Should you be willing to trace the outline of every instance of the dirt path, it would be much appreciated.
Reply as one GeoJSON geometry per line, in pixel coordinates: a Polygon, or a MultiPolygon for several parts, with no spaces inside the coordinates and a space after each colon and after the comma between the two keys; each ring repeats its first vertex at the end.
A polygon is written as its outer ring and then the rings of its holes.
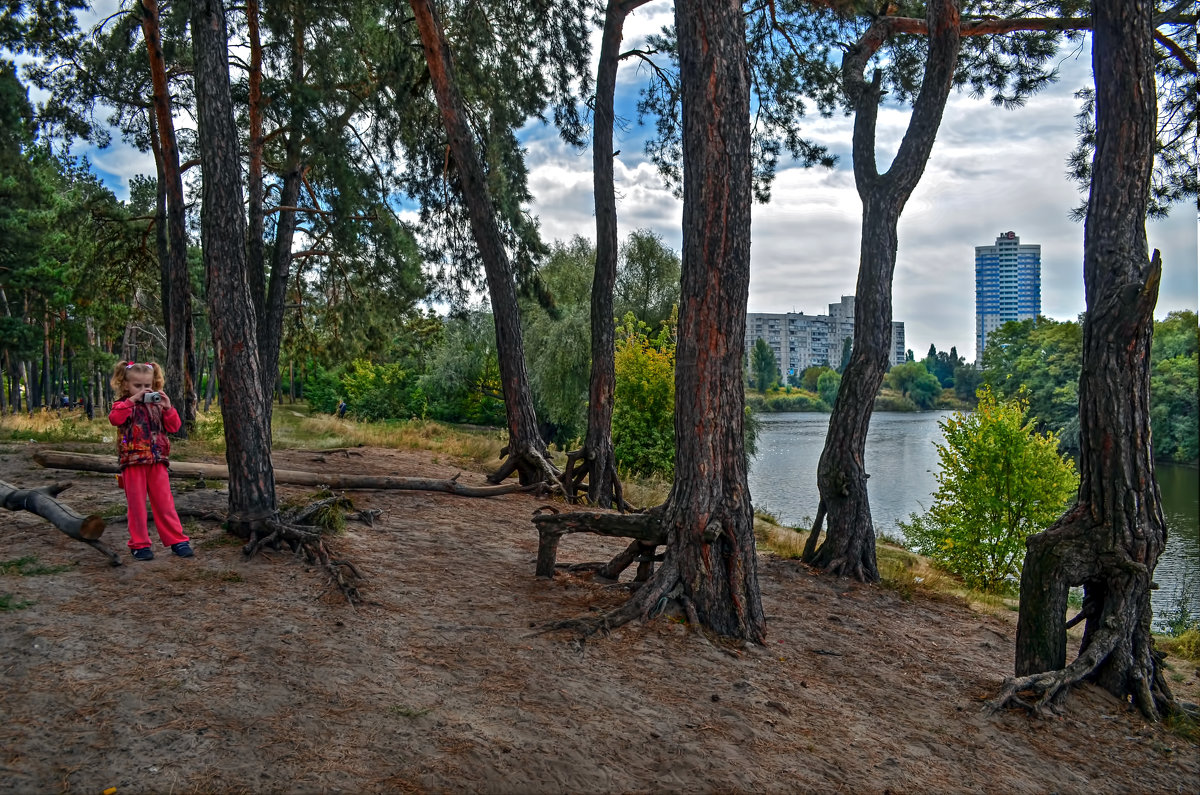
{"type": "MultiPolygon", "coordinates": [[[[0,575],[0,593],[33,605],[0,614],[0,789],[25,792],[296,792],[658,792],[662,791],[847,792],[1195,792],[1200,778],[1200,748],[1146,723],[1102,692],[1080,689],[1059,718],[1034,719],[1016,711],[989,717],[980,712],[1012,664],[1013,622],[942,601],[815,576],[799,563],[761,557],[760,575],[769,626],[769,644],[739,652],[707,643],[668,617],[581,644],[559,634],[534,635],[540,623],[618,605],[625,593],[570,574],[545,582],[533,578],[537,539],[529,518],[538,501],[522,494],[483,500],[413,492],[354,493],[355,505],[385,512],[374,529],[353,523],[333,547],[365,573],[367,605],[350,610],[319,572],[280,552],[247,562],[214,523],[190,523],[198,555],[183,561],[160,549],[155,561],[110,568],[102,556],[27,514],[0,514],[0,562],[27,557],[71,568],[44,576],[0,575]]],[[[277,454],[277,466],[446,477],[458,470],[425,454],[372,449],[348,460],[294,451],[277,454]]],[[[29,462],[33,445],[0,447],[0,478],[25,486],[63,480],[69,473],[45,472],[29,462]]],[[[123,504],[111,476],[77,475],[62,499],[79,508],[123,504]]],[[[560,545],[560,563],[607,559],[621,542],[571,536],[560,545]]],[[[123,549],[124,526],[115,524],[104,540],[123,549]]]]}

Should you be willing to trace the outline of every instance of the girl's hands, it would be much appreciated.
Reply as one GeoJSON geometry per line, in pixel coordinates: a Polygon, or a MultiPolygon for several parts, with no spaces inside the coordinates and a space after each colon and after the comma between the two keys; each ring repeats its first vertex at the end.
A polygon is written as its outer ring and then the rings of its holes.
{"type": "Polygon", "coordinates": [[[160,390],[159,393],[161,397],[161,400],[159,404],[164,411],[169,410],[172,406],[171,400],[165,391],[160,390]]]}
{"type": "Polygon", "coordinates": [[[127,399],[131,403],[137,403],[142,402],[142,397],[146,392],[153,391],[143,387],[135,387],[127,399]]]}

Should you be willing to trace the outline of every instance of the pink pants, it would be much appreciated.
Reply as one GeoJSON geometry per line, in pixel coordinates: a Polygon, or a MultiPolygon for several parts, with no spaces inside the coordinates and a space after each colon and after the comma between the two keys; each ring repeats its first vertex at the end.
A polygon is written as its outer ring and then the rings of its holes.
{"type": "Polygon", "coordinates": [[[122,471],[121,480],[127,497],[128,511],[129,549],[149,548],[152,542],[148,536],[146,502],[148,494],[156,528],[164,547],[190,540],[185,534],[175,508],[169,484],[168,470],[166,464],[131,465],[122,471]]]}

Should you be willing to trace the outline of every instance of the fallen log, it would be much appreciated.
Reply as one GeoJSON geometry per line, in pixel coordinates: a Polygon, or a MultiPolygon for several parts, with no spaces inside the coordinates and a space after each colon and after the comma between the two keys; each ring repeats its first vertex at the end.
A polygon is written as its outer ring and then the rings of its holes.
{"type": "Polygon", "coordinates": [[[73,539],[89,545],[106,555],[114,566],[122,565],[119,556],[99,540],[106,526],[103,518],[95,514],[82,516],[56,499],[57,495],[68,488],[71,484],[60,484],[30,489],[20,489],[4,481],[0,481],[0,504],[12,511],[27,511],[44,518],[65,534],[73,539]]]}
{"type": "MultiPolygon", "coordinates": [[[[468,486],[457,482],[458,475],[448,479],[440,479],[310,472],[296,470],[274,469],[276,483],[348,490],[410,490],[442,492],[467,497],[488,497],[517,492],[535,491],[539,485],[522,486],[516,483],[492,486],[468,486]]],[[[53,451],[38,451],[32,458],[43,467],[96,472],[119,473],[119,466],[116,457],[99,455],[53,451]]],[[[225,465],[174,461],[169,466],[170,477],[228,479],[228,469],[225,465]]]]}

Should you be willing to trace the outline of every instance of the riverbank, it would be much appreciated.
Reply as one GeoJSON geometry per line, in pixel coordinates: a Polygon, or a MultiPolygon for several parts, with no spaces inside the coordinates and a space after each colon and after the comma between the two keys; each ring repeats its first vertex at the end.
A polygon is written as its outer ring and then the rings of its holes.
{"type": "MultiPolygon", "coordinates": [[[[746,391],[746,404],[753,412],[764,413],[814,412],[830,413],[832,406],[816,393],[801,388],[785,387],[770,390],[765,394],[753,391],[746,391]]],[[[891,389],[883,388],[875,398],[874,412],[883,412],[962,411],[970,411],[974,404],[958,399],[951,390],[945,390],[931,408],[921,408],[911,398],[891,389]]]]}
{"type": "MultiPolygon", "coordinates": [[[[373,526],[352,523],[329,543],[363,572],[366,604],[351,610],[319,572],[283,552],[246,561],[215,520],[188,519],[197,557],[181,560],[160,549],[156,560],[111,568],[103,557],[26,513],[9,514],[0,541],[0,561],[29,560],[24,577],[10,566],[0,578],[10,609],[0,614],[0,664],[8,682],[0,693],[2,776],[15,790],[277,792],[307,790],[386,792],[463,791],[579,792],[752,790],[762,792],[917,791],[1008,792],[1192,791],[1200,771],[1200,744],[1154,726],[1092,686],[1073,691],[1062,714],[1034,719],[1020,711],[984,712],[1011,667],[1014,613],[976,611],[957,598],[929,592],[912,572],[908,586],[866,586],[818,575],[796,561],[761,551],[759,575],[768,623],[767,645],[746,648],[705,641],[672,614],[581,643],[563,634],[535,634],[545,622],[611,609],[627,598],[627,590],[564,571],[548,582],[532,576],[538,541],[528,517],[543,501],[520,493],[479,501],[420,492],[357,492],[355,506],[383,511],[373,526]]],[[[337,453],[302,448],[275,451],[280,468],[445,478],[463,470],[461,482],[481,482],[483,474],[442,452],[364,447],[337,453]]],[[[69,479],[65,502],[119,518],[123,500],[111,477],[41,470],[30,462],[37,443],[0,444],[0,479],[35,486],[69,479]]],[[[559,548],[561,564],[607,559],[625,545],[618,540],[573,535],[559,548]]],[[[209,486],[178,497],[220,503],[226,497],[209,486]]],[[[123,528],[114,519],[104,540],[120,548],[123,528]]],[[[282,499],[303,500],[305,493],[281,488],[282,499]]],[[[103,452],[103,445],[75,443],[81,451],[103,452]]]]}

